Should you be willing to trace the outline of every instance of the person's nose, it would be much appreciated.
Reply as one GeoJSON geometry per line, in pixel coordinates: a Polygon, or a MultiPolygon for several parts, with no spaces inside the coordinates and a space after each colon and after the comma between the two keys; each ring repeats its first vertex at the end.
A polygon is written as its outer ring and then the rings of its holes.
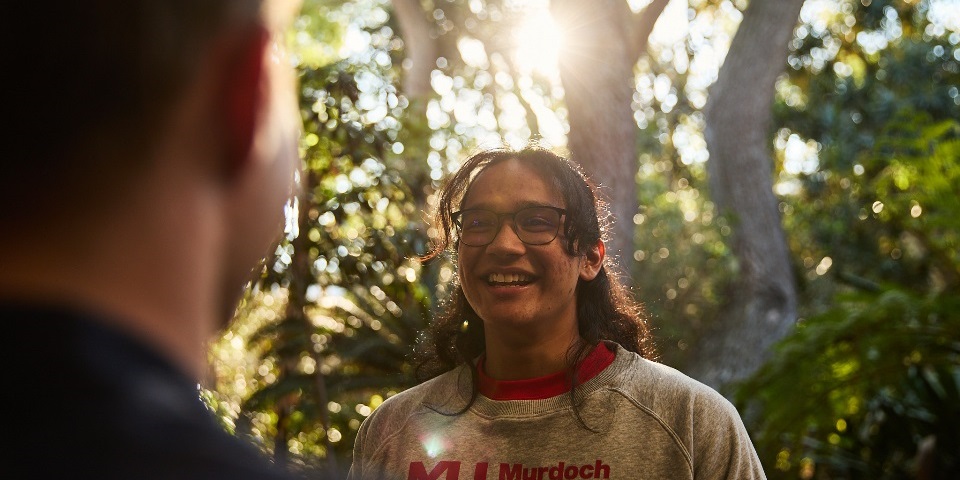
{"type": "Polygon", "coordinates": [[[493,240],[488,247],[489,252],[501,254],[519,254],[525,252],[525,245],[520,239],[517,233],[514,225],[512,219],[506,218],[502,218],[500,221],[499,229],[493,240]]]}

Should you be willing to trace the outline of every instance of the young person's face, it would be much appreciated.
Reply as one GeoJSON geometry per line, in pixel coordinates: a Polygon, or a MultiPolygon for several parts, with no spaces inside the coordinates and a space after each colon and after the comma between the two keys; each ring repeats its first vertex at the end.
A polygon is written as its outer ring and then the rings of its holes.
{"type": "MultiPolygon", "coordinates": [[[[500,228],[492,242],[483,246],[469,246],[460,241],[458,249],[458,269],[461,285],[468,302],[483,321],[487,336],[514,337],[533,341],[551,334],[577,332],[575,289],[579,278],[592,279],[597,273],[586,258],[568,255],[564,247],[565,241],[561,231],[551,242],[541,245],[529,245],[522,242],[514,230],[515,226],[511,217],[502,217],[500,228]]],[[[566,208],[566,203],[556,190],[533,169],[512,158],[489,166],[479,174],[469,188],[461,210],[483,208],[500,214],[509,213],[534,205],[566,208]]]]}

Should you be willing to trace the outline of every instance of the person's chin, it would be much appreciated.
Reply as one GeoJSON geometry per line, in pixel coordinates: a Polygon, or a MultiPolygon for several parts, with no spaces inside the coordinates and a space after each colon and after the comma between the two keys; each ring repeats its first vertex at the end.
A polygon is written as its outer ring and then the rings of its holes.
{"type": "Polygon", "coordinates": [[[487,311],[484,317],[486,322],[495,323],[503,325],[508,325],[521,326],[530,323],[533,315],[528,309],[508,308],[492,308],[487,311]]]}

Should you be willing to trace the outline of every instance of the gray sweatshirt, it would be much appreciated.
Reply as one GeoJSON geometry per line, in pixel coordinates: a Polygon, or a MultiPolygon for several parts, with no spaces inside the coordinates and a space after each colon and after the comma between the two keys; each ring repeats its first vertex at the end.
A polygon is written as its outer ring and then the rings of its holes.
{"type": "Polygon", "coordinates": [[[496,401],[480,395],[467,412],[457,414],[466,403],[470,390],[470,372],[464,365],[385,400],[359,427],[349,479],[454,480],[662,479],[766,479],[757,455],[735,407],[716,391],[670,367],[649,361],[611,342],[617,356],[608,367],[576,389],[580,415],[587,428],[575,418],[569,393],[545,399],[496,401]]]}

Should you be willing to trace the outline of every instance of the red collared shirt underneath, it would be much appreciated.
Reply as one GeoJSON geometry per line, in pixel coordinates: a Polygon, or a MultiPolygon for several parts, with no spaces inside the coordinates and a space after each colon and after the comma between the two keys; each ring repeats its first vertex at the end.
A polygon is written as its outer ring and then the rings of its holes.
{"type": "MultiPolygon", "coordinates": [[[[495,400],[532,400],[549,398],[569,391],[571,387],[568,371],[562,371],[536,378],[517,380],[507,380],[499,381],[488,376],[484,370],[484,360],[482,357],[479,366],[479,392],[488,398],[495,400]]],[[[613,362],[616,355],[605,342],[599,342],[581,363],[577,371],[577,383],[581,384],[589,380],[601,372],[613,362]]]]}

